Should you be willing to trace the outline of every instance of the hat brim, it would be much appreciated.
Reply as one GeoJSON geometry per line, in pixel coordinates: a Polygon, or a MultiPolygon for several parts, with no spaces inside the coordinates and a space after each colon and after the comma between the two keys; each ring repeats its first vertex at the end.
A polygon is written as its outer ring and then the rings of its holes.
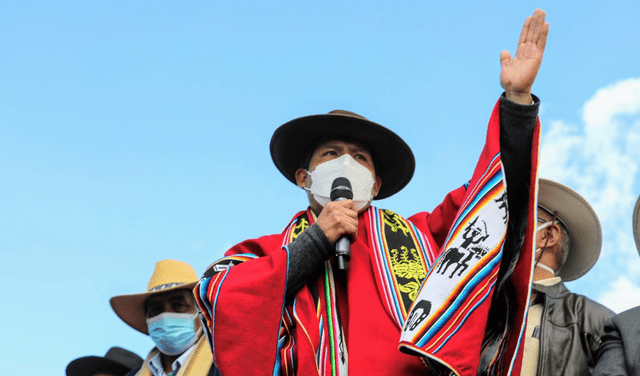
{"type": "Polygon", "coordinates": [[[637,250],[640,254],[640,196],[639,196],[635,204],[632,223],[633,223],[633,230],[634,238],[637,250]]]}
{"type": "Polygon", "coordinates": [[[66,376],[92,376],[98,372],[105,373],[112,373],[116,375],[124,375],[131,370],[130,368],[107,358],[96,356],[88,356],[86,357],[78,358],[69,363],[66,369],[66,376]]]}
{"type": "Polygon", "coordinates": [[[168,292],[168,291],[181,290],[183,289],[192,290],[198,282],[186,283],[168,288],[151,292],[147,292],[138,294],[132,294],[115,296],[110,299],[111,306],[115,313],[128,325],[142,333],[148,335],[148,329],[144,309],[145,302],[150,296],[168,292]]]}
{"type": "Polygon", "coordinates": [[[559,274],[563,281],[571,281],[579,278],[588,272],[596,263],[600,255],[602,244],[602,232],[599,220],[594,210],[587,201],[572,189],[559,183],[545,179],[539,179],[538,204],[551,212],[558,211],[558,216],[568,229],[571,239],[569,255],[559,274]]]}
{"type": "Polygon", "coordinates": [[[398,192],[408,184],[412,177],[415,169],[415,158],[410,148],[400,137],[390,130],[376,123],[356,117],[333,114],[325,114],[302,117],[288,122],[278,128],[273,134],[270,145],[270,152],[277,169],[290,181],[296,185],[295,173],[300,168],[304,158],[308,155],[320,140],[333,139],[345,139],[359,143],[363,146],[373,155],[376,174],[380,178],[382,183],[379,193],[374,199],[383,199],[389,197],[398,192]]]}

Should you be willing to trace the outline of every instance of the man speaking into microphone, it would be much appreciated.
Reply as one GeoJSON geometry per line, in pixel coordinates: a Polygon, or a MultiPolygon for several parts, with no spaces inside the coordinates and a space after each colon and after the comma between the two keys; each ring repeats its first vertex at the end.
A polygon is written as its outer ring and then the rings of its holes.
{"type": "Polygon", "coordinates": [[[539,100],[530,93],[541,62],[548,29],[543,12],[538,10],[525,22],[515,58],[503,50],[501,82],[505,92],[499,99],[490,118],[485,146],[470,181],[449,193],[432,212],[421,212],[405,219],[392,211],[371,206],[373,200],[391,197],[408,184],[414,174],[415,160],[410,147],[394,132],[355,113],[340,110],[294,119],[277,128],[271,139],[270,152],[275,165],[288,180],[307,192],[310,207],[297,213],[281,233],[241,242],[227,251],[224,258],[213,263],[193,291],[213,352],[214,361],[222,375],[437,375],[518,374],[521,360],[520,342],[529,290],[532,251],[533,247],[534,210],[539,126],[537,120],[539,100]],[[341,271],[335,245],[342,237],[351,241],[348,258],[340,245],[337,250],[346,260],[341,271]],[[344,179],[350,183],[352,198],[332,195],[332,188],[343,186],[344,179]]]}

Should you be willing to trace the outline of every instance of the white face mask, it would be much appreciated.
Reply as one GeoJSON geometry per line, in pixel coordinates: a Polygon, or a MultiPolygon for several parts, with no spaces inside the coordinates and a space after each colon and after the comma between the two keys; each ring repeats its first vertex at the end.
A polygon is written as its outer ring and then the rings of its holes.
{"type": "MultiPolygon", "coordinates": [[[[535,265],[550,272],[551,272],[554,276],[556,272],[555,270],[539,261],[535,264],[535,265]]],[[[547,221],[536,228],[536,233],[548,227],[554,223],[551,221],[547,221]]],[[[535,253],[539,252],[542,252],[542,248],[537,248],[535,253]]]]}
{"type": "Polygon", "coordinates": [[[330,196],[331,188],[334,180],[339,177],[344,177],[351,183],[353,195],[353,200],[357,211],[369,204],[373,198],[372,190],[374,183],[374,178],[371,172],[364,166],[359,163],[348,153],[338,158],[323,163],[317,166],[313,172],[307,171],[311,179],[311,187],[304,189],[310,192],[318,203],[324,207],[327,203],[331,201],[330,196]]]}

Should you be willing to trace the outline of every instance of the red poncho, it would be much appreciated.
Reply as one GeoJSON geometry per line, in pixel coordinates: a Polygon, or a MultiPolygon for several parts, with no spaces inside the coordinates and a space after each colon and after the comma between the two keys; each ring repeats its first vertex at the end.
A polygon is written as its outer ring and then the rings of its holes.
{"type": "MultiPolygon", "coordinates": [[[[477,375],[487,325],[493,325],[488,317],[503,255],[509,252],[521,253],[513,270],[504,271],[516,291],[515,300],[509,302],[513,315],[509,325],[492,330],[501,333],[485,372],[496,374],[519,373],[521,358],[520,342],[528,304],[533,248],[533,225],[528,227],[520,250],[504,250],[509,217],[506,205],[506,187],[500,158],[499,109],[497,104],[490,120],[486,143],[470,183],[449,193],[443,202],[430,213],[421,212],[405,220],[392,212],[371,207],[360,215],[357,240],[351,245],[351,260],[345,277],[335,277],[331,267],[333,258],[325,264],[324,273],[295,294],[295,299],[285,300],[289,254],[286,245],[314,221],[307,211],[298,213],[282,233],[245,241],[231,248],[223,259],[215,263],[194,290],[213,349],[214,361],[222,375],[341,375],[340,362],[350,375],[417,375],[434,374],[426,369],[431,362],[446,366],[457,375],[477,375]]],[[[537,125],[534,132],[531,159],[528,224],[534,223],[538,132],[537,125]]]]}

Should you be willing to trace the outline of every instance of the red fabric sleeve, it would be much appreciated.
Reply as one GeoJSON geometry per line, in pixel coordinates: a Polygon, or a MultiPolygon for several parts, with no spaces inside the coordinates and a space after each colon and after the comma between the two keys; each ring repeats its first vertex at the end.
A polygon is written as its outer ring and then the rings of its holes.
{"type": "Polygon", "coordinates": [[[431,213],[425,212],[418,213],[407,219],[414,224],[425,233],[430,234],[437,245],[439,252],[451,228],[453,222],[466,194],[466,186],[462,186],[448,193],[443,202],[436,207],[431,213]]]}
{"type": "Polygon", "coordinates": [[[243,242],[230,249],[225,256],[250,253],[260,257],[245,261],[211,277],[212,281],[206,290],[206,296],[201,296],[213,307],[209,330],[213,333],[213,349],[214,361],[224,376],[263,375],[272,375],[276,358],[278,338],[284,303],[288,262],[288,252],[282,248],[282,235],[272,235],[243,242]]]}

